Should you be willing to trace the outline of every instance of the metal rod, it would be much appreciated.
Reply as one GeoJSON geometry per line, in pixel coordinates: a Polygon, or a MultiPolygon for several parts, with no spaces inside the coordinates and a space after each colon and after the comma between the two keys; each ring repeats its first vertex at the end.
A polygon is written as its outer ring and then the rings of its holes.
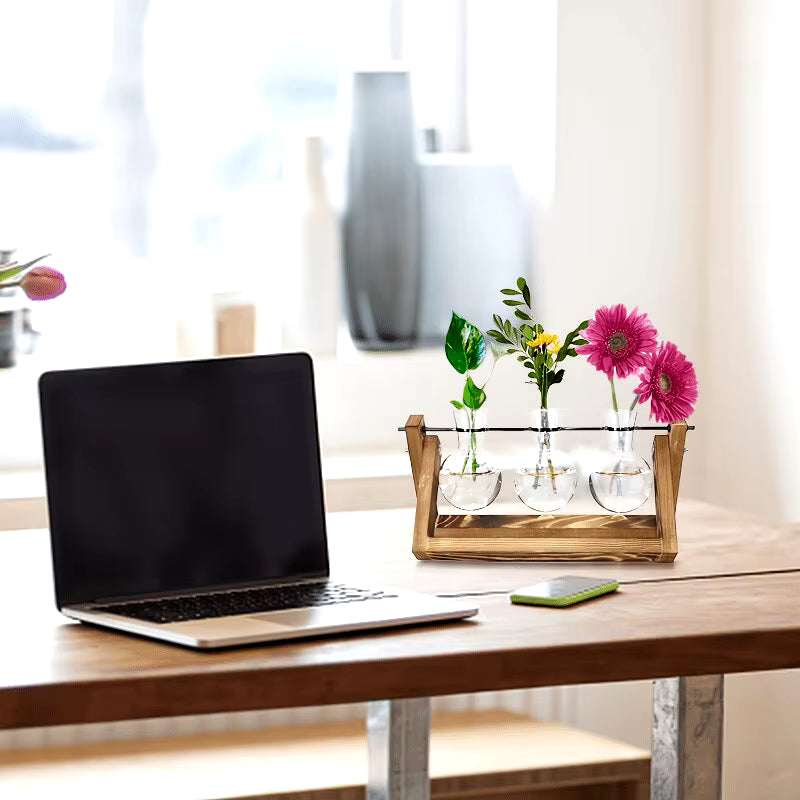
{"type": "Polygon", "coordinates": [[[428,768],[430,725],[430,698],[417,698],[368,702],[367,729],[368,765],[367,800],[430,800],[430,785],[428,768]]]}
{"type": "MultiPolygon", "coordinates": [[[[639,431],[671,431],[672,425],[642,426],[636,426],[627,427],[599,426],[585,426],[527,427],[493,427],[495,426],[476,428],[446,427],[436,427],[424,426],[422,431],[435,433],[442,432],[457,432],[466,433],[477,432],[561,432],[586,431],[606,431],[610,432],[639,431]]],[[[686,430],[695,430],[695,425],[688,425],[686,430]]],[[[398,426],[398,432],[404,432],[407,428],[398,426]]]]}
{"type": "Polygon", "coordinates": [[[722,789],[722,760],[724,675],[712,675],[661,679],[654,682],[651,771],[651,800],[720,800],[722,789]]]}

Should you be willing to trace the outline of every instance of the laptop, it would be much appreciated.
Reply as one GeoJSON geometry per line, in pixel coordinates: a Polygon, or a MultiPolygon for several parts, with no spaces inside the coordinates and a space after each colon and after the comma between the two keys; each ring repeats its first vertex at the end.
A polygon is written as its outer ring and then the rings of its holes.
{"type": "MultiPolygon", "coordinates": [[[[281,354],[49,372],[41,376],[39,388],[56,601],[61,612],[70,618],[196,648],[212,648],[470,617],[479,609],[462,601],[337,579],[330,575],[312,364],[307,354],[281,354]]],[[[378,531],[373,546],[382,547],[378,531]]]]}

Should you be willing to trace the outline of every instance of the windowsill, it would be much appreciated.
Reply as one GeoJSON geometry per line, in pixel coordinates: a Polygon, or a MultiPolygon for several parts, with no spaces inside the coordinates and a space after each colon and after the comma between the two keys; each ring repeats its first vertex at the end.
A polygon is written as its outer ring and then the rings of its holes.
{"type": "MultiPolygon", "coordinates": [[[[414,505],[414,494],[407,455],[400,450],[394,451],[373,451],[328,457],[323,459],[323,470],[326,500],[326,507],[329,512],[408,507],[414,505]]],[[[33,529],[47,527],[45,480],[42,470],[0,470],[0,530],[33,529]]]]}

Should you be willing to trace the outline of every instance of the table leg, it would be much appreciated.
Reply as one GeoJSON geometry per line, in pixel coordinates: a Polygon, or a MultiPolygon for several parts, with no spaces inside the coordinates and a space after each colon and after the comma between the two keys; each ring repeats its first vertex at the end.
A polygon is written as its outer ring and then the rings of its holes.
{"type": "Polygon", "coordinates": [[[428,769],[430,726],[430,698],[420,698],[369,702],[367,716],[368,766],[367,800],[430,800],[430,786],[428,769]]]}
{"type": "Polygon", "coordinates": [[[722,788],[723,691],[724,675],[712,675],[663,679],[654,681],[651,771],[651,800],[720,800],[722,788]]]}

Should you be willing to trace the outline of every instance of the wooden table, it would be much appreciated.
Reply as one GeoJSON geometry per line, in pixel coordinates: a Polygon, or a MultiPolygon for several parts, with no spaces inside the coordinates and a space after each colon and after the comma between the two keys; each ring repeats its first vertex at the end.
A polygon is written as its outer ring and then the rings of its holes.
{"type": "Polygon", "coordinates": [[[427,725],[430,695],[652,678],[657,679],[654,697],[653,798],[697,800],[719,796],[723,673],[800,667],[800,534],[699,504],[683,503],[679,517],[680,554],[674,564],[535,564],[417,562],[410,554],[412,510],[334,514],[330,519],[332,569],[359,579],[440,593],[478,596],[481,614],[462,622],[218,652],[199,652],[73,623],[60,616],[53,607],[46,533],[32,531],[1,534],[0,584],[4,597],[0,612],[5,639],[0,668],[0,728],[369,701],[370,796],[408,799],[427,796],[427,725]],[[624,583],[618,593],[564,610],[511,606],[504,596],[508,589],[563,572],[618,576],[624,583]]]}

